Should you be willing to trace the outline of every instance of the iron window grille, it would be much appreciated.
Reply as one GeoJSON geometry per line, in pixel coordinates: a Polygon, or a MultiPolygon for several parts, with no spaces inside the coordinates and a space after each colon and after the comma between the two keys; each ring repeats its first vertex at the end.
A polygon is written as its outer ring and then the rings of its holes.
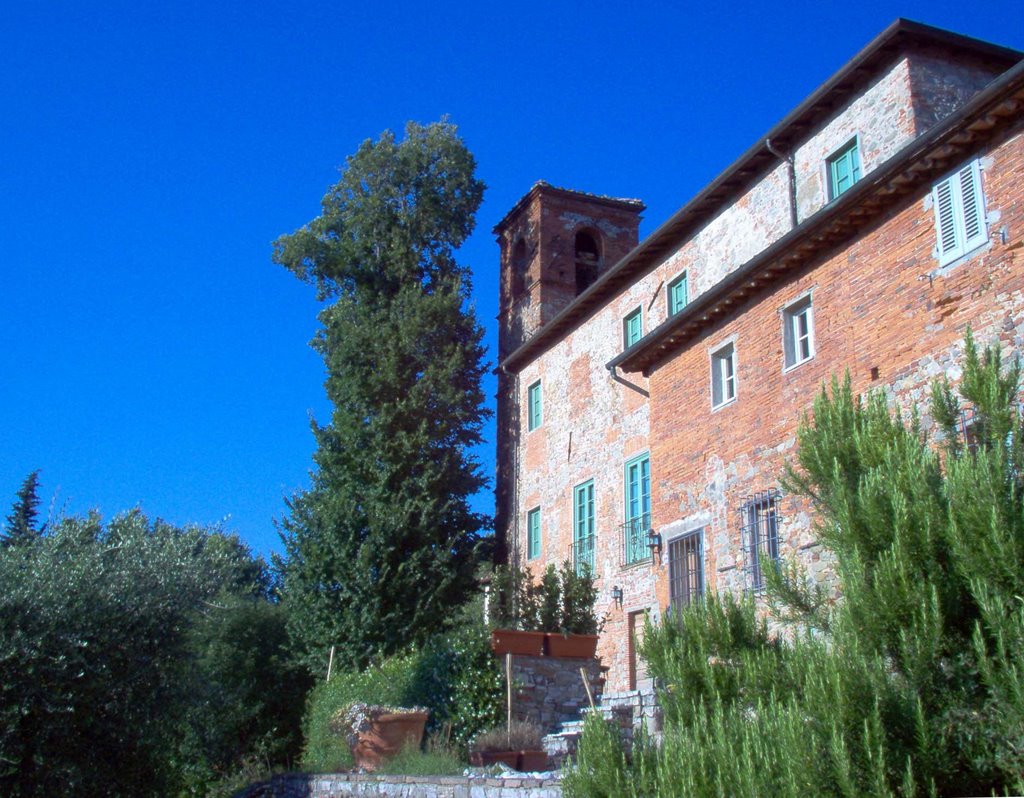
{"type": "Polygon", "coordinates": [[[675,611],[701,600],[704,594],[703,534],[703,530],[698,530],[671,540],[668,545],[669,571],[670,607],[675,611]]]}
{"type": "Polygon", "coordinates": [[[649,536],[651,525],[651,518],[648,512],[630,519],[620,526],[621,533],[620,538],[621,545],[620,562],[623,567],[641,563],[650,560],[652,556],[649,536]]]}
{"type": "Polygon", "coordinates": [[[753,592],[758,592],[764,589],[764,571],[766,564],[776,564],[779,559],[779,525],[782,519],[778,512],[778,503],[781,495],[777,488],[755,493],[745,498],[739,509],[741,524],[741,535],[748,589],[753,592]]]}
{"type": "Polygon", "coordinates": [[[584,573],[584,568],[592,575],[595,571],[594,557],[595,551],[595,535],[591,534],[586,536],[577,538],[570,548],[570,560],[573,564],[574,569],[577,574],[584,573]]]}

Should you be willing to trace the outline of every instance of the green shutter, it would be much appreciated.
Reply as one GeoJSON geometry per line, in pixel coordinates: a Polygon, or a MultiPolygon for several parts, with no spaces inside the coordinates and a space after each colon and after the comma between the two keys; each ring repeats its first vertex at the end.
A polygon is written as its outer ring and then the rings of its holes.
{"type": "Polygon", "coordinates": [[[595,526],[594,513],[594,485],[592,480],[574,488],[574,565],[578,572],[585,564],[593,573],[594,567],[594,530],[595,526]]]}
{"type": "Polygon", "coordinates": [[[542,395],[541,382],[539,381],[529,387],[528,392],[528,430],[532,431],[540,426],[542,422],[542,395]]]}
{"type": "Polygon", "coordinates": [[[624,343],[627,348],[638,342],[642,336],[642,310],[638,308],[624,319],[624,343]]]}
{"type": "Polygon", "coordinates": [[[529,511],[527,518],[527,525],[528,549],[527,553],[528,559],[534,559],[540,556],[541,546],[541,512],[539,507],[529,511]]]}
{"type": "Polygon", "coordinates": [[[687,275],[685,272],[669,284],[669,315],[674,315],[682,310],[688,303],[688,282],[687,275]]]}
{"type": "Polygon", "coordinates": [[[644,454],[627,462],[625,468],[625,563],[629,564],[640,561],[648,555],[646,533],[650,525],[650,468],[649,455],[644,454]]]}
{"type": "Polygon", "coordinates": [[[855,141],[830,159],[829,164],[830,190],[830,199],[837,198],[854,185],[860,179],[860,162],[857,142],[855,141]]]}

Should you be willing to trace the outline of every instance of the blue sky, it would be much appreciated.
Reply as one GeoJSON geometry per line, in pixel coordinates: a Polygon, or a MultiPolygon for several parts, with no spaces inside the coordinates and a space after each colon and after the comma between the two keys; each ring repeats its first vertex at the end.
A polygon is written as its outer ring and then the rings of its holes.
{"type": "MultiPolygon", "coordinates": [[[[316,330],[314,291],[270,261],[271,241],[316,216],[322,195],[360,142],[412,119],[427,123],[447,114],[458,124],[489,189],[462,259],[473,268],[475,303],[494,357],[498,251],[490,229],[534,181],[643,200],[649,205],[641,233],[650,232],[899,15],[1024,49],[1019,0],[995,0],[982,7],[961,2],[851,3],[446,3],[34,2],[11,0],[0,17],[0,420],[0,516],[29,470],[41,468],[43,501],[71,514],[97,508],[107,517],[134,506],[176,523],[222,521],[262,553],[281,549],[272,520],[284,514],[284,497],[307,485],[313,447],[309,418],[328,419],[321,362],[307,345],[316,330]]],[[[493,445],[479,452],[488,471],[493,471],[493,445]]],[[[494,501],[486,493],[475,504],[489,513],[494,501]]]]}

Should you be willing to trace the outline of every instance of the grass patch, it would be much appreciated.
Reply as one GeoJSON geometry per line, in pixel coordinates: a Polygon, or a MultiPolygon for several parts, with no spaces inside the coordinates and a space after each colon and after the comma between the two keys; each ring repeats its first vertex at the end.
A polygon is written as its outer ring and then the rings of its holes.
{"type": "Polygon", "coordinates": [[[446,776],[461,775],[468,765],[459,754],[450,748],[431,739],[428,742],[426,751],[414,746],[407,747],[393,758],[385,762],[377,772],[383,774],[409,776],[446,776]]]}

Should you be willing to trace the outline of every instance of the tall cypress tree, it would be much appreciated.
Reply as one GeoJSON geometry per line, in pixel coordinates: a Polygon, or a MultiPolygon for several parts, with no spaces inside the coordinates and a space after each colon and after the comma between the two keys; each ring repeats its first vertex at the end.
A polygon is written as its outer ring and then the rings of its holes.
{"type": "Polygon", "coordinates": [[[291,632],[311,667],[322,667],[328,647],[336,644],[342,662],[361,666],[371,657],[424,639],[443,624],[446,609],[463,600],[471,588],[485,518],[472,511],[467,500],[487,483],[471,450],[479,441],[486,414],[480,382],[484,369],[481,329],[469,304],[470,273],[455,260],[455,252],[471,232],[485,186],[474,176],[475,162],[451,123],[443,121],[424,126],[409,122],[402,142],[387,131],[376,141],[366,141],[347,160],[340,179],[323,198],[321,215],[299,230],[276,241],[274,260],[316,287],[319,299],[332,301],[319,315],[322,327],[312,345],[323,355],[327,370],[326,391],[334,407],[329,425],[313,425],[317,443],[313,485],[292,499],[282,529],[287,554],[281,564],[285,597],[291,604],[291,632]]]}
{"type": "Polygon", "coordinates": [[[3,534],[0,538],[0,545],[6,546],[19,545],[32,542],[42,534],[44,529],[36,526],[39,501],[38,495],[39,475],[39,470],[35,470],[28,475],[16,495],[16,500],[11,512],[7,517],[7,523],[3,534]]]}

